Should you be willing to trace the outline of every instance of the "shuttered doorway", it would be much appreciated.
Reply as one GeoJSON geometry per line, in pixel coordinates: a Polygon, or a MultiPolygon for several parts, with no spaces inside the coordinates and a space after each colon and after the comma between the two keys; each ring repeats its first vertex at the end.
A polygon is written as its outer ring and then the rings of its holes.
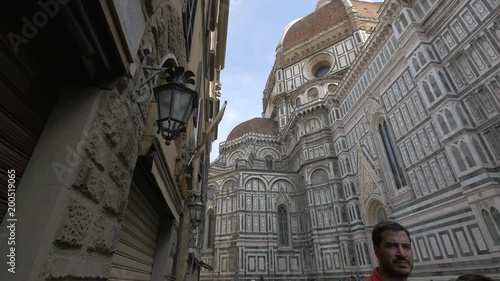
{"type": "Polygon", "coordinates": [[[109,280],[115,281],[132,280],[136,281],[151,280],[151,276],[156,245],[159,220],[159,215],[151,206],[135,184],[132,183],[129,195],[129,200],[124,215],[120,237],[117,248],[112,260],[112,270],[109,280]]]}

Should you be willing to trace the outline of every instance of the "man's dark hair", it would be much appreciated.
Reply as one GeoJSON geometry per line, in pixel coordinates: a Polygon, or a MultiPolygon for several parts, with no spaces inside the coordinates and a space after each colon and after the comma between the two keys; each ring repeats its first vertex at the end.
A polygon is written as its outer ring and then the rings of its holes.
{"type": "Polygon", "coordinates": [[[382,233],[385,231],[392,231],[396,232],[403,231],[407,234],[408,238],[410,238],[410,235],[407,229],[398,223],[391,221],[386,220],[378,223],[374,228],[372,232],[372,239],[373,245],[378,247],[379,246],[382,239],[382,233]]]}
{"type": "Polygon", "coordinates": [[[474,274],[467,274],[459,276],[456,280],[459,281],[492,281],[494,280],[490,278],[482,275],[474,274]]]}

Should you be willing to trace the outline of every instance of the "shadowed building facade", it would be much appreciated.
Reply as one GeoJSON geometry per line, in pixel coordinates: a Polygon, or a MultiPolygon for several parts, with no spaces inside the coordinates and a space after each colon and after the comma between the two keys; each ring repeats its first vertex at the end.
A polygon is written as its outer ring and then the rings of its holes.
{"type": "Polygon", "coordinates": [[[2,1],[0,8],[0,280],[22,281],[65,280],[198,280],[202,264],[200,254],[201,237],[190,222],[188,207],[191,193],[206,193],[210,143],[216,136],[214,129],[220,94],[220,73],[224,66],[229,0],[186,0],[102,1],[28,0],[24,1],[2,1]],[[158,111],[153,89],[165,82],[158,69],[174,68],[193,71],[196,85],[187,85],[191,92],[198,92],[192,106],[197,109],[186,113],[185,131],[167,145],[157,132],[158,111]]]}
{"type": "Polygon", "coordinates": [[[203,261],[214,266],[214,272],[202,271],[202,280],[343,280],[353,276],[368,276],[377,264],[371,240],[372,227],[383,219],[394,219],[410,230],[415,264],[410,280],[448,280],[470,271],[500,278],[500,193],[499,176],[500,154],[500,79],[498,67],[500,60],[500,1],[490,0],[458,1],[404,0],[370,3],[353,0],[321,0],[314,12],[292,22],[285,28],[276,49],[276,59],[264,89],[262,116],[239,124],[219,146],[220,154],[210,166],[203,261]]]}

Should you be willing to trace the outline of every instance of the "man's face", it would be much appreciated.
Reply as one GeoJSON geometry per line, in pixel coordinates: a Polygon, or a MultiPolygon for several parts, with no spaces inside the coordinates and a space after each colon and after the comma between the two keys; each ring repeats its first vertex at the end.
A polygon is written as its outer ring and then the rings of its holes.
{"type": "Polygon", "coordinates": [[[400,278],[404,278],[408,277],[413,267],[413,257],[410,240],[405,231],[384,231],[382,234],[382,238],[379,246],[374,246],[375,253],[378,259],[379,265],[379,273],[383,276],[388,276],[400,278]]]}

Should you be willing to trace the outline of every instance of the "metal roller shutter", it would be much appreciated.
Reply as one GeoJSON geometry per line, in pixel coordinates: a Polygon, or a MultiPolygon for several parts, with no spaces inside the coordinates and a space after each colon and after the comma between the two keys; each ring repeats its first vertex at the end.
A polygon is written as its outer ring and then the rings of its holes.
{"type": "Polygon", "coordinates": [[[131,186],[127,208],[124,215],[120,237],[117,248],[112,260],[112,270],[109,280],[115,281],[130,280],[139,281],[151,279],[154,256],[156,245],[159,216],[157,212],[153,209],[134,183],[131,186]]]}

